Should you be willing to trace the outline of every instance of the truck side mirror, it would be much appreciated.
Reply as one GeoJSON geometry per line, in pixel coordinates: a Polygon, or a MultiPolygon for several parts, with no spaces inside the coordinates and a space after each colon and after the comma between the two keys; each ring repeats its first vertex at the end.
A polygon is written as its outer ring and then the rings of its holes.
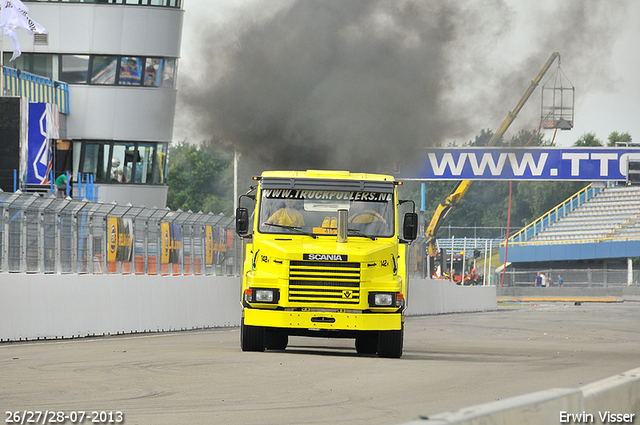
{"type": "Polygon", "coordinates": [[[418,214],[414,212],[410,212],[405,214],[404,218],[403,227],[403,240],[413,241],[417,238],[418,222],[418,214]]]}
{"type": "Polygon", "coordinates": [[[242,237],[247,235],[249,230],[249,214],[247,208],[241,207],[236,208],[236,233],[242,237]]]}

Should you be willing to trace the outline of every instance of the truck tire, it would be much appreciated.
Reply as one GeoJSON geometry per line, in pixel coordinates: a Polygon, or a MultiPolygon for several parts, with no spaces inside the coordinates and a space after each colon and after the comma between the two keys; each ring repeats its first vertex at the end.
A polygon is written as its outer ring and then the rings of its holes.
{"type": "Polygon", "coordinates": [[[376,354],[378,347],[378,337],[377,333],[363,333],[362,335],[358,335],[355,340],[355,344],[356,350],[358,354],[376,354]]]}
{"type": "Polygon", "coordinates": [[[288,334],[282,332],[266,330],[265,333],[265,348],[268,350],[285,350],[288,344],[288,334]]]}
{"type": "Polygon", "coordinates": [[[241,347],[242,351],[250,351],[263,352],[265,349],[265,327],[246,325],[244,323],[244,319],[242,319],[241,326],[241,347]]]}
{"type": "Polygon", "coordinates": [[[403,327],[401,330],[381,331],[379,332],[378,343],[378,356],[385,358],[400,358],[403,351],[403,327]]]}

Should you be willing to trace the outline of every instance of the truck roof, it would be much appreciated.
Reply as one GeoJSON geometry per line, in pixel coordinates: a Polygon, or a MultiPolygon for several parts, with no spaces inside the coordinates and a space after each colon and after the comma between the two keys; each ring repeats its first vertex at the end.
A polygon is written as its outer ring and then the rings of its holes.
{"type": "Polygon", "coordinates": [[[311,178],[334,179],[357,180],[393,181],[395,181],[393,176],[389,175],[366,173],[352,173],[348,171],[330,170],[308,170],[304,171],[265,171],[260,175],[263,177],[294,178],[311,178]]]}

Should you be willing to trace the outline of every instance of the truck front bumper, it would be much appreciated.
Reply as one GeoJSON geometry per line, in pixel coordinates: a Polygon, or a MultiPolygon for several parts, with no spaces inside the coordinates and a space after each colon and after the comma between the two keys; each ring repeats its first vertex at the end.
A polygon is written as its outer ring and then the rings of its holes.
{"type": "Polygon", "coordinates": [[[312,329],[333,330],[363,331],[402,330],[402,313],[351,313],[296,311],[268,310],[245,308],[243,314],[245,325],[260,326],[279,328],[312,329]]]}

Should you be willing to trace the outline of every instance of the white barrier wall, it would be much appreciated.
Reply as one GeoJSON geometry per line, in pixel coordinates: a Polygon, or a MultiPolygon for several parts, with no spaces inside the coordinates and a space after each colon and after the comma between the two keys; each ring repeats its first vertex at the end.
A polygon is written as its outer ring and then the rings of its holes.
{"type": "Polygon", "coordinates": [[[238,278],[217,276],[178,276],[174,277],[122,275],[58,275],[0,274],[0,341],[65,338],[99,335],[193,329],[208,327],[239,326],[241,313],[240,302],[240,288],[238,278]]]}
{"type": "Polygon", "coordinates": [[[409,279],[407,312],[408,316],[448,313],[473,312],[497,310],[496,286],[460,286],[450,281],[439,279],[409,279]]]}
{"type": "MultiPolygon", "coordinates": [[[[66,338],[102,335],[181,330],[214,327],[239,326],[241,314],[239,277],[200,276],[96,275],[56,275],[0,273],[0,341],[66,338]]],[[[411,280],[409,286],[407,315],[416,315],[493,310],[497,308],[495,287],[461,287],[445,280],[411,280]]]]}
{"type": "Polygon", "coordinates": [[[532,393],[497,401],[463,408],[452,412],[445,412],[430,416],[428,422],[417,420],[404,423],[405,425],[466,425],[501,424],[533,425],[563,423],[607,424],[612,423],[638,423],[640,416],[640,368],[639,368],[577,388],[556,388],[532,393]]]}

